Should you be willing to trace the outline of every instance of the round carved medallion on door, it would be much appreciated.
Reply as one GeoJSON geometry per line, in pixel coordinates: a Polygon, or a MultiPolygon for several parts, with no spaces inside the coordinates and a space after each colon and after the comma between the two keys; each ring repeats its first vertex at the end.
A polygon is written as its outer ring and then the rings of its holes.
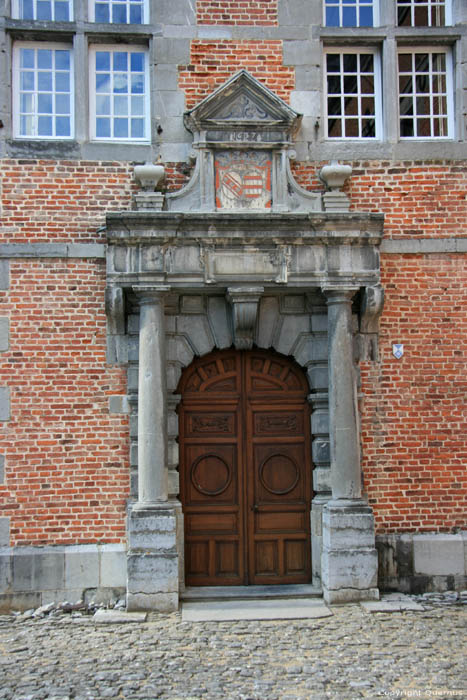
{"type": "Polygon", "coordinates": [[[289,493],[296,487],[300,477],[300,472],[297,466],[289,456],[278,453],[270,456],[261,464],[259,476],[262,486],[270,493],[276,495],[283,495],[289,493]]]}
{"type": "Polygon", "coordinates": [[[231,482],[232,476],[231,470],[228,464],[216,454],[207,454],[199,457],[192,466],[191,473],[191,481],[195,489],[202,494],[210,496],[217,496],[226,490],[231,482]]]}

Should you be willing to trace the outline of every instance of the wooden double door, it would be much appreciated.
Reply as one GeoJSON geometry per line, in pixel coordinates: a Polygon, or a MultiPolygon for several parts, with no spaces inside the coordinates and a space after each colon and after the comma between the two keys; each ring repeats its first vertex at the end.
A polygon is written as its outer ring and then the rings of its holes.
{"type": "Polygon", "coordinates": [[[262,350],[242,351],[216,351],[195,361],[182,375],[179,388],[182,398],[179,411],[180,451],[180,484],[185,526],[185,581],[188,586],[305,583],[311,579],[310,510],[311,490],[310,431],[307,381],[302,370],[287,358],[262,350]]]}

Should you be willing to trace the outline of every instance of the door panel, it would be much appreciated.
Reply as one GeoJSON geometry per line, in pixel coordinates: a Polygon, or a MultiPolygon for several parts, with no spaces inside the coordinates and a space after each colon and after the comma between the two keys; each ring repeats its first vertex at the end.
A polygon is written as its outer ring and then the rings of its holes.
{"type": "Polygon", "coordinates": [[[185,517],[186,585],[236,585],[274,583],[301,583],[310,581],[311,561],[309,523],[311,493],[311,475],[309,429],[308,386],[302,371],[288,359],[263,351],[219,351],[195,361],[183,374],[178,391],[183,395],[179,410],[180,434],[180,470],[181,496],[185,517]]]}

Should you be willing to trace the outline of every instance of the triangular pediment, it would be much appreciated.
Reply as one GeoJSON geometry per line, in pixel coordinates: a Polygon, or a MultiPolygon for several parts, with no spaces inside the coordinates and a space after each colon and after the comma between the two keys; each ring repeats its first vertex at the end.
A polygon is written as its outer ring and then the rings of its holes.
{"type": "Polygon", "coordinates": [[[291,108],[280,98],[246,71],[241,70],[225,83],[191,110],[185,113],[185,125],[192,131],[200,131],[214,126],[226,128],[237,125],[269,128],[273,125],[292,130],[300,120],[301,116],[291,108]]]}

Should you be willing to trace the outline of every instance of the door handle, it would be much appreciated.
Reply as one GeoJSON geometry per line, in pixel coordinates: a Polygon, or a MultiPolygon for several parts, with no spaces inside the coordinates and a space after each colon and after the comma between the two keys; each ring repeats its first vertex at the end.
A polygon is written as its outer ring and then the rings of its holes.
{"type": "Polygon", "coordinates": [[[260,511],[259,510],[259,508],[257,504],[255,504],[251,506],[251,511],[256,512],[260,511]]]}

